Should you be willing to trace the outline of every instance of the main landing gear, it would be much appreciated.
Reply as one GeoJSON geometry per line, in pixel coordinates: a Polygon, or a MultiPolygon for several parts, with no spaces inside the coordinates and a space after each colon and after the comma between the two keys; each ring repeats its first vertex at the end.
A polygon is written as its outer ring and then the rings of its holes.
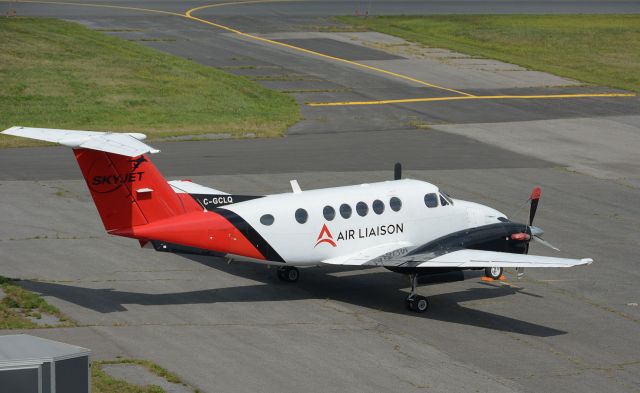
{"type": "Polygon", "coordinates": [[[420,313],[424,312],[429,308],[429,303],[427,298],[416,294],[416,290],[418,282],[418,275],[414,273],[409,275],[410,280],[411,284],[411,292],[406,300],[406,305],[409,310],[420,313]]]}
{"type": "Polygon", "coordinates": [[[300,275],[299,271],[296,267],[286,266],[282,266],[278,268],[277,273],[278,277],[281,281],[290,282],[294,282],[298,281],[300,275]]]}

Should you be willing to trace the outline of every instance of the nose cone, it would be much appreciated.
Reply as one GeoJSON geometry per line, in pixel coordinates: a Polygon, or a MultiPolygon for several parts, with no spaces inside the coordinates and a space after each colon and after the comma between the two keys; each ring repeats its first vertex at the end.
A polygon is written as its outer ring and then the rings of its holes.
{"type": "Polygon", "coordinates": [[[472,202],[464,201],[455,201],[456,205],[464,207],[466,209],[469,226],[474,227],[502,222],[507,219],[505,214],[497,210],[487,206],[472,202]]]}
{"type": "Polygon", "coordinates": [[[503,213],[497,210],[490,207],[484,206],[483,205],[483,210],[488,224],[499,222],[504,222],[502,221],[507,220],[507,216],[503,213]]]}

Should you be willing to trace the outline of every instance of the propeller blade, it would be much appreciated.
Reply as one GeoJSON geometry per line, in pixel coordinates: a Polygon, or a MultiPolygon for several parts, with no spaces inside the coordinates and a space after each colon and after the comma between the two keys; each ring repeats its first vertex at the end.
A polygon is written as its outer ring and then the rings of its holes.
{"type": "Polygon", "coordinates": [[[539,200],[541,195],[541,191],[540,187],[535,187],[532,192],[530,197],[531,205],[530,203],[529,222],[529,226],[531,226],[533,222],[536,212],[538,205],[539,200]]]}
{"type": "Polygon", "coordinates": [[[400,180],[402,176],[402,167],[401,163],[397,162],[394,166],[394,180],[400,180]]]}
{"type": "Polygon", "coordinates": [[[554,250],[559,251],[561,250],[550,243],[539,237],[534,235],[532,238],[539,243],[544,245],[554,250]]]}

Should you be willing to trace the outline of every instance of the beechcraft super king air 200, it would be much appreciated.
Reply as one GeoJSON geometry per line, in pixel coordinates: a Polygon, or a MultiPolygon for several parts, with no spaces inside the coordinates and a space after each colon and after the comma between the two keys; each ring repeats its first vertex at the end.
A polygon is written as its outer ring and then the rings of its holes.
{"type": "Polygon", "coordinates": [[[501,212],[480,204],[451,198],[431,183],[401,178],[398,164],[393,181],[302,191],[295,180],[291,182],[292,192],[265,196],[232,195],[185,180],[166,181],[148,157],[159,151],[142,142],[144,134],[78,131],[19,127],[13,127],[1,133],[57,143],[72,148],[104,226],[109,234],[137,239],[142,246],[180,254],[223,255],[229,260],[246,261],[277,266],[279,279],[293,283],[299,279],[299,266],[339,265],[346,266],[381,266],[410,277],[411,291],[406,300],[407,307],[417,313],[428,309],[427,298],[416,293],[419,275],[461,270],[484,270],[488,278],[499,279],[505,266],[521,270],[526,267],[567,267],[592,263],[592,259],[573,259],[528,255],[531,239],[554,248],[541,238],[543,231],[532,225],[541,191],[536,187],[530,197],[529,224],[512,222],[501,212]]]}

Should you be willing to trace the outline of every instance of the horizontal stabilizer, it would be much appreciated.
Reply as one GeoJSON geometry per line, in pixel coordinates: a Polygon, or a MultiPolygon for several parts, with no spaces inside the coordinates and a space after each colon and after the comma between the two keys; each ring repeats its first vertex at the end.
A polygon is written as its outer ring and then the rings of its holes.
{"type": "Polygon", "coordinates": [[[131,157],[136,157],[148,153],[157,153],[160,151],[142,142],[147,137],[143,134],[137,133],[119,133],[69,130],[38,128],[22,127],[16,126],[3,131],[2,134],[22,137],[56,143],[73,148],[81,148],[106,152],[131,157]]]}
{"type": "Polygon", "coordinates": [[[195,183],[191,181],[185,180],[172,180],[168,182],[176,193],[198,194],[221,195],[228,195],[228,193],[215,189],[195,183]]]}

